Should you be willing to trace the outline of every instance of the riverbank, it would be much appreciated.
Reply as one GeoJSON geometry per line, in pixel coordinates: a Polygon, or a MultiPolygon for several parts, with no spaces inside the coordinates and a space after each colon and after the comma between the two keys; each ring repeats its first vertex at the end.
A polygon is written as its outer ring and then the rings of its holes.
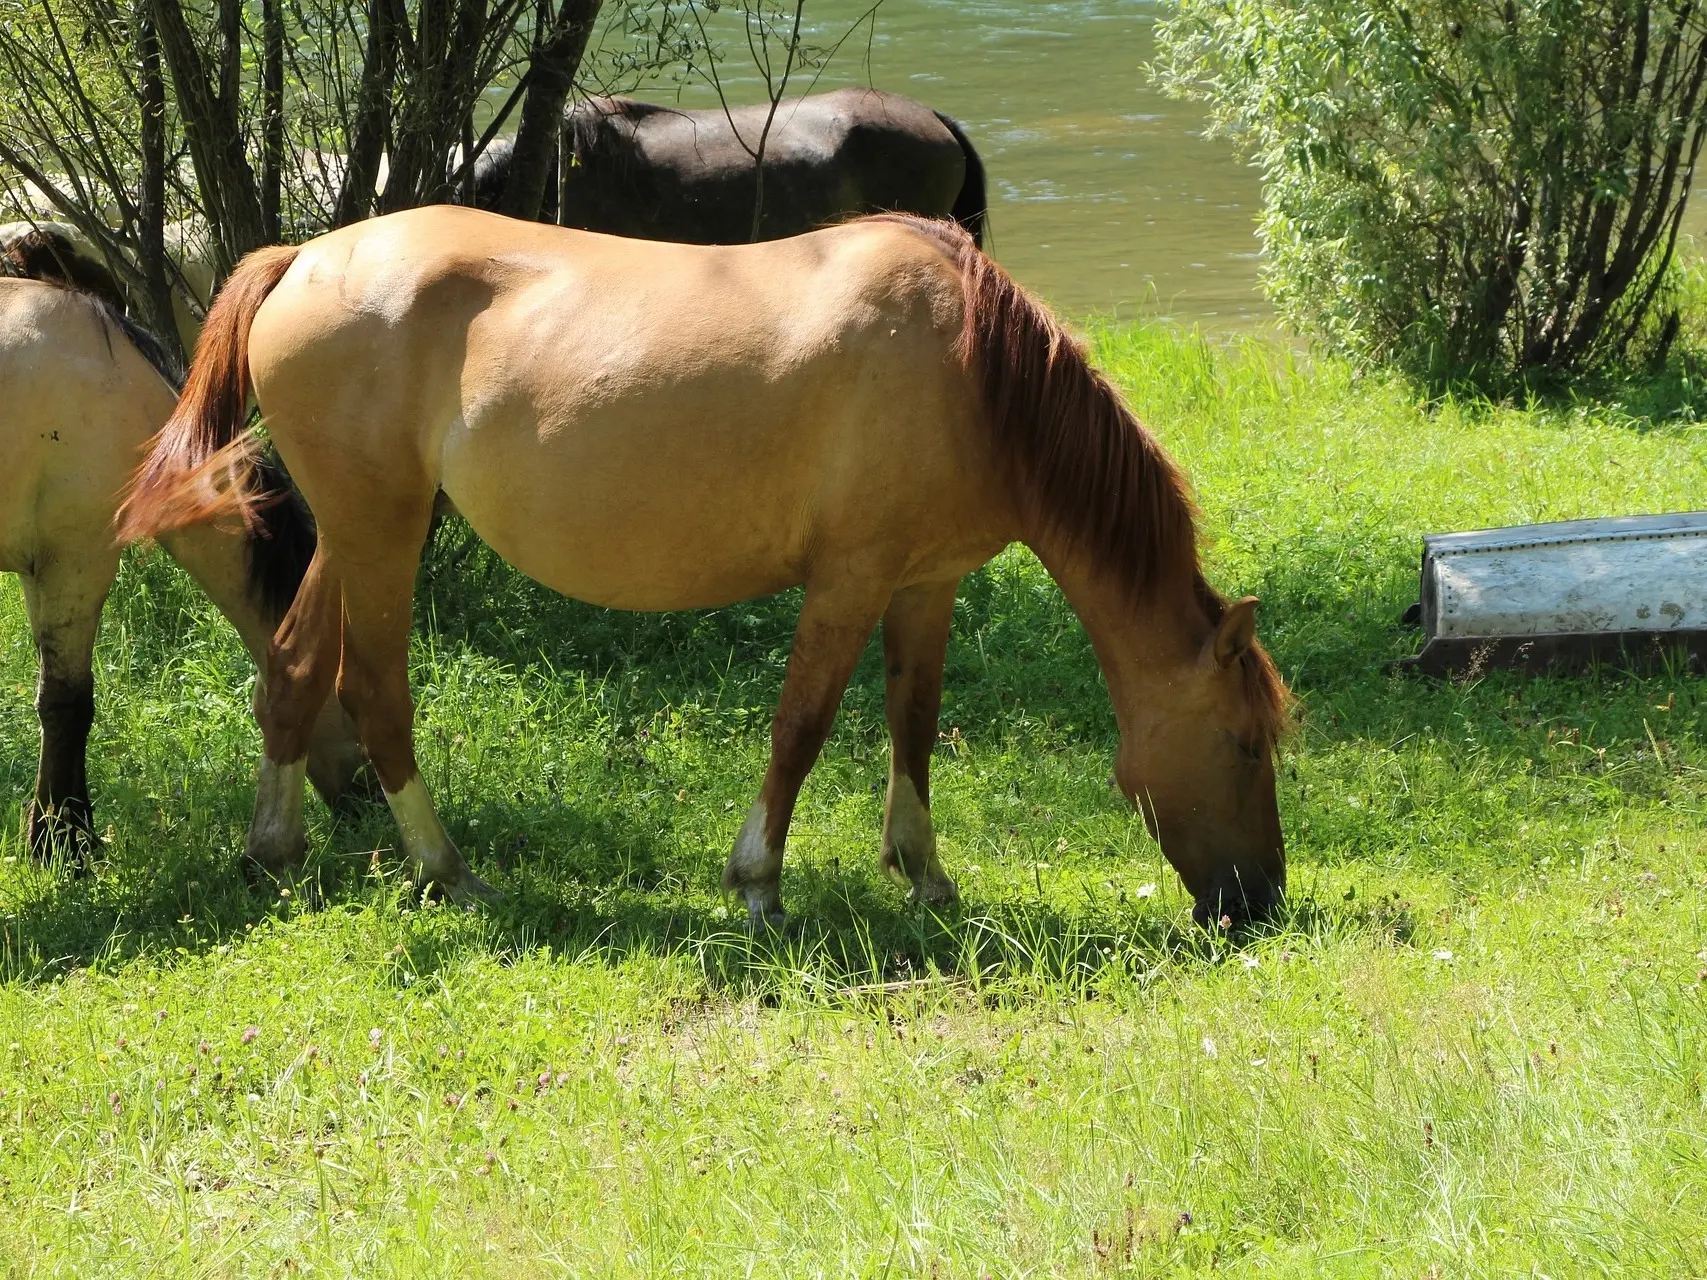
{"type": "Polygon", "coordinates": [[[339,824],[312,801],[310,841],[330,899],[319,911],[247,885],[236,869],[256,752],[245,657],[232,634],[158,555],[128,562],[103,628],[91,776],[109,849],[98,877],[75,881],[27,865],[18,831],[34,764],[33,663],[16,582],[0,589],[0,1248],[17,1274],[436,1274],[1079,1275],[1203,1272],[1296,1275],[1700,1274],[1707,1270],[1707,924],[1707,683],[1678,675],[1422,683],[1382,665],[1417,642],[1396,620],[1413,596],[1422,531],[1697,506],[1707,491],[1707,430],[1674,413],[1688,390],[1662,383],[1616,407],[1423,411],[1403,389],[1258,342],[1212,345],[1167,328],[1112,328],[1095,335],[1098,357],[1196,482],[1218,586],[1263,597],[1262,633],[1300,697],[1300,726],[1281,769],[1293,893],[1276,929],[1232,943],[1195,932],[1177,881],[1106,783],[1115,730],[1087,643],[1035,560],[1012,550],[966,583],[951,651],[934,797],[945,862],[967,897],[964,917],[918,918],[875,869],[885,757],[881,670],[869,652],[802,801],[784,883],[796,929],[781,946],[749,944],[714,890],[722,859],[758,779],[796,602],[787,598],[702,615],[612,616],[546,595],[451,537],[421,584],[415,668],[422,764],[454,835],[508,898],[483,916],[414,907],[369,862],[395,838],[382,809],[339,824]]]}

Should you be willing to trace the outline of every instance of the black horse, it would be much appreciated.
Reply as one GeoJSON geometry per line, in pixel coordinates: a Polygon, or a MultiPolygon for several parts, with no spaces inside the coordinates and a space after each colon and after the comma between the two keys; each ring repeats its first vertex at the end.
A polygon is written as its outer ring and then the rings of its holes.
{"type": "MultiPolygon", "coordinates": [[[[759,203],[758,240],[791,236],[858,214],[893,211],[955,218],[981,245],[987,216],[984,166],[958,122],[911,99],[870,89],[848,88],[780,104],[764,142],[763,199],[758,198],[755,161],[770,105],[689,111],[622,98],[592,98],[572,104],[565,112],[565,141],[572,164],[565,183],[553,164],[542,219],[584,229],[641,238],[711,244],[745,243],[753,239],[755,206],[759,203]]],[[[513,163],[513,145],[499,138],[475,162],[472,202],[479,208],[497,209],[513,163]]]]}

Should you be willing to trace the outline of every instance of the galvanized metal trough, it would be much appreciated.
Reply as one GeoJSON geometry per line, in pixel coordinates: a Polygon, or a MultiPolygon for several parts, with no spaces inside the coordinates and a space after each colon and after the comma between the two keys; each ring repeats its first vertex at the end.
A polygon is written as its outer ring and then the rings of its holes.
{"type": "Polygon", "coordinates": [[[1405,664],[1431,675],[1474,672],[1494,667],[1579,669],[1597,662],[1620,667],[1647,667],[1682,661],[1702,670],[1707,653],[1707,511],[1583,520],[1424,536],[1420,603],[1406,616],[1421,621],[1425,647],[1405,664]]]}

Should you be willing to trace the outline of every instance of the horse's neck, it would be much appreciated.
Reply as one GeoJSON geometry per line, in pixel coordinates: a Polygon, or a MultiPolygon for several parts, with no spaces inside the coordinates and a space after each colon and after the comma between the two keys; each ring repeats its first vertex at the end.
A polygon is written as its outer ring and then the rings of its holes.
{"type": "Polygon", "coordinates": [[[263,661],[275,627],[264,615],[248,583],[248,548],[244,537],[212,526],[196,526],[161,535],[160,541],[165,550],[190,575],[237,630],[257,664],[263,661]]]}
{"type": "Polygon", "coordinates": [[[1085,628],[1099,662],[1123,733],[1132,714],[1164,694],[1178,672],[1195,661],[1210,628],[1191,582],[1164,580],[1142,598],[1108,572],[1085,563],[1083,557],[1051,554],[1045,549],[1037,552],[1085,628]]]}

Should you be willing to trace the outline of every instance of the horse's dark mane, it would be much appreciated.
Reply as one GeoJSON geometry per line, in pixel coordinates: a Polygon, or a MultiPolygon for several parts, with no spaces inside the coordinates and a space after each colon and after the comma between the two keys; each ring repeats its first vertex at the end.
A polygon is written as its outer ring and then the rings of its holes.
{"type": "Polygon", "coordinates": [[[0,252],[0,276],[29,279],[80,295],[94,310],[102,323],[118,329],[145,360],[176,391],[182,390],[183,371],[154,334],[124,314],[123,294],[114,275],[104,266],[78,253],[74,244],[56,229],[38,227],[22,236],[0,252]]]}
{"type": "Polygon", "coordinates": [[[588,165],[609,150],[605,125],[611,116],[621,113],[629,103],[629,99],[593,97],[576,102],[571,110],[565,113],[564,125],[566,149],[580,165],[588,165]]]}
{"type": "Polygon", "coordinates": [[[102,305],[108,316],[122,331],[130,342],[163,379],[177,392],[181,391],[185,373],[176,359],[169,354],[153,333],[128,317],[112,310],[103,300],[102,305]]]}
{"type": "Polygon", "coordinates": [[[81,254],[73,241],[54,227],[36,226],[0,251],[0,274],[56,284],[104,301],[115,311],[123,313],[125,295],[108,267],[81,254]]]}
{"type": "Polygon", "coordinates": [[[997,264],[975,249],[971,237],[953,221],[880,213],[871,220],[902,223],[935,239],[960,269],[967,308],[958,353],[980,377],[988,422],[1021,499],[1030,531],[1051,545],[1085,557],[1144,599],[1165,583],[1191,583],[1199,574],[1194,508],[1184,476],[1051,313],[1022,290],[997,264]]]}
{"type": "MultiPolygon", "coordinates": [[[[1033,535],[1085,558],[1145,600],[1165,583],[1189,583],[1211,626],[1225,616],[1227,604],[1202,575],[1198,554],[1194,508],[1184,476],[1052,314],[975,246],[972,236],[958,223],[903,214],[876,214],[865,220],[898,223],[930,237],[961,270],[966,314],[958,354],[980,377],[986,418],[1033,535]]],[[[1267,654],[1254,643],[1242,658],[1248,702],[1272,741],[1286,723],[1287,691],[1267,654]]]]}

